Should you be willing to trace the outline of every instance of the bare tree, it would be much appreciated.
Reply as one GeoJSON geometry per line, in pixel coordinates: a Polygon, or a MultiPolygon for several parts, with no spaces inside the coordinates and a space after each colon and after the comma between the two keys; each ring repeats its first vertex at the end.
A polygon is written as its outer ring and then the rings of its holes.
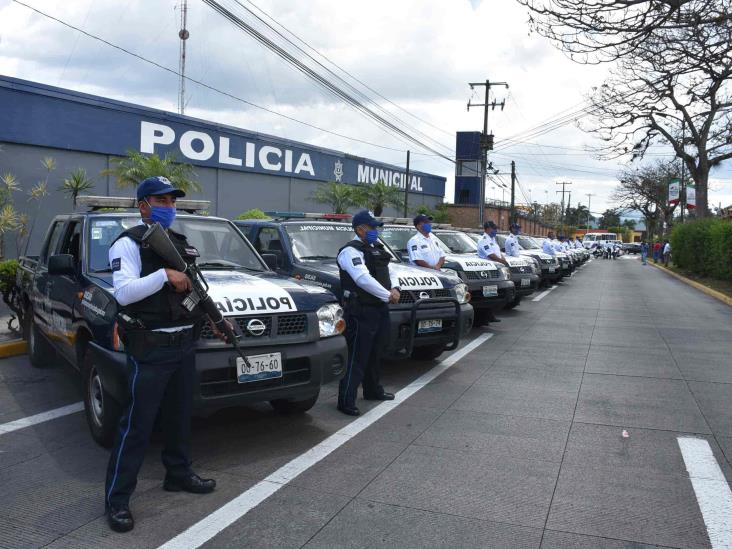
{"type": "Polygon", "coordinates": [[[678,162],[670,162],[658,161],[658,162],[633,169],[627,169],[619,175],[619,184],[611,197],[622,209],[639,211],[644,217],[649,240],[655,235],[662,236],[664,222],[667,227],[671,225],[676,206],[668,203],[668,188],[670,180],[679,178],[680,174],[678,162]]]}
{"type": "Polygon", "coordinates": [[[697,215],[704,218],[708,213],[708,179],[711,170],[732,156],[732,20],[724,24],[681,28],[648,40],[631,54],[620,60],[605,83],[590,96],[592,104],[590,114],[595,124],[584,129],[597,133],[605,142],[606,146],[599,156],[606,158],[617,158],[630,155],[634,160],[643,158],[652,144],[669,145],[684,164],[697,189],[697,215]]]}
{"type": "Polygon", "coordinates": [[[709,25],[713,26],[728,23],[732,12],[730,8],[732,0],[517,0],[521,4],[529,9],[529,24],[532,29],[553,41],[556,46],[576,61],[584,63],[595,63],[614,60],[623,57],[656,36],[666,32],[709,25]]]}

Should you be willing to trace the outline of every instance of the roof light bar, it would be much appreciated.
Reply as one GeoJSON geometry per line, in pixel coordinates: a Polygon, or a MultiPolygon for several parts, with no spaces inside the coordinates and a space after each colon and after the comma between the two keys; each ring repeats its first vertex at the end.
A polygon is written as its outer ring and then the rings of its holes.
{"type": "MultiPolygon", "coordinates": [[[[92,196],[80,196],[76,199],[78,204],[88,207],[92,212],[103,208],[112,208],[137,209],[138,200],[132,197],[121,197],[99,196],[90,195],[92,196]]],[[[192,213],[209,210],[211,202],[204,200],[177,200],[175,205],[176,209],[192,213]]]]}

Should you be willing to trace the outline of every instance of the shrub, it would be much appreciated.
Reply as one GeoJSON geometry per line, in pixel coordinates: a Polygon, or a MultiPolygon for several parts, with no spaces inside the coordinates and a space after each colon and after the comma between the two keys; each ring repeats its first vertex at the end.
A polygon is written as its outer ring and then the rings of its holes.
{"type": "Polygon", "coordinates": [[[16,281],[16,277],[19,264],[17,260],[13,259],[10,260],[0,261],[0,293],[4,302],[10,309],[14,313],[11,317],[7,327],[14,330],[13,321],[17,318],[19,326],[22,325],[23,317],[22,303],[20,303],[20,291],[16,281]]]}
{"type": "Polygon", "coordinates": [[[676,225],[672,231],[671,239],[673,262],[678,267],[703,276],[710,276],[725,280],[732,280],[732,222],[720,219],[710,218],[676,225]]]}
{"type": "Polygon", "coordinates": [[[239,220],[252,219],[269,219],[271,218],[260,209],[255,208],[246,211],[239,214],[235,219],[239,220]]]}

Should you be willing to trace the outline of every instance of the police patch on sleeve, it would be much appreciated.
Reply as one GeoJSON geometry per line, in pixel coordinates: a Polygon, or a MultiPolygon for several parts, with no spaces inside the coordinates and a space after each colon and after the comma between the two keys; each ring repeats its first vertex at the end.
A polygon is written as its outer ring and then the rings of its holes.
{"type": "Polygon", "coordinates": [[[411,251],[417,251],[418,247],[417,245],[412,245],[411,249],[413,250],[411,251]]]}
{"type": "Polygon", "coordinates": [[[200,253],[198,251],[195,247],[190,246],[185,248],[185,251],[188,256],[195,257],[200,257],[200,253]]]}
{"type": "Polygon", "coordinates": [[[490,247],[490,245],[485,245],[483,246],[484,250],[488,250],[490,247]]]}
{"type": "Polygon", "coordinates": [[[121,268],[121,258],[117,258],[113,259],[111,263],[111,268],[113,272],[115,271],[119,271],[121,268]]]}
{"type": "Polygon", "coordinates": [[[357,266],[362,264],[362,259],[357,257],[352,258],[352,260],[353,266],[357,266]]]}

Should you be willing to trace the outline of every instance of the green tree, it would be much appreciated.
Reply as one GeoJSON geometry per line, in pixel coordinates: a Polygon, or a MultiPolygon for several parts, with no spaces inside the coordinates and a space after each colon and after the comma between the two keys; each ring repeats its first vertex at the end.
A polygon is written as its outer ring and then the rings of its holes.
{"type": "Polygon", "coordinates": [[[140,182],[149,177],[160,176],[166,177],[174,187],[188,193],[200,191],[201,187],[195,178],[196,174],[190,164],[178,162],[173,153],[168,153],[162,158],[156,154],[146,155],[133,150],[128,150],[127,157],[114,159],[114,167],[103,171],[102,175],[110,175],[115,177],[118,186],[122,188],[137,186],[140,182]]]}
{"type": "Polygon", "coordinates": [[[18,215],[13,205],[9,203],[4,205],[0,211],[0,258],[4,258],[4,247],[5,235],[10,232],[15,231],[18,227],[18,215]]]}
{"type": "Polygon", "coordinates": [[[602,215],[599,222],[599,228],[606,229],[610,227],[616,227],[621,224],[619,212],[614,209],[607,209],[602,215]]]}
{"type": "Polygon", "coordinates": [[[622,226],[623,226],[631,230],[635,230],[636,224],[637,224],[636,220],[632,219],[626,219],[622,221],[622,226]]]}
{"type": "Polygon", "coordinates": [[[341,214],[347,213],[348,208],[360,205],[356,194],[356,188],[350,185],[331,181],[318,186],[311,196],[311,200],[320,204],[328,205],[332,209],[332,213],[341,214]]]}
{"type": "Polygon", "coordinates": [[[252,219],[271,219],[268,215],[260,209],[255,208],[246,211],[239,214],[235,219],[239,220],[252,219]]]}
{"type": "Polygon", "coordinates": [[[81,168],[77,168],[66,178],[58,189],[59,190],[71,198],[75,210],[77,203],[77,199],[80,194],[93,188],[95,185],[93,181],[87,177],[86,169],[81,168]]]}
{"type": "Polygon", "coordinates": [[[359,205],[367,208],[373,212],[376,217],[381,216],[385,207],[392,206],[400,211],[404,206],[404,194],[402,190],[397,187],[389,186],[383,180],[379,180],[374,184],[367,184],[356,186],[356,199],[359,205]]]}

